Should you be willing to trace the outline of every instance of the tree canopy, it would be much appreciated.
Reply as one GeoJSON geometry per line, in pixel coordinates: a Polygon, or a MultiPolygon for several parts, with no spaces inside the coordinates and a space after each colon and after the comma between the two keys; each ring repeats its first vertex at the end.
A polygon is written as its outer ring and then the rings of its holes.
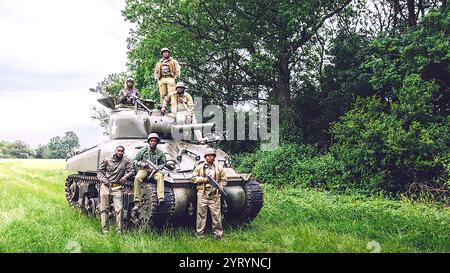
{"type": "MultiPolygon", "coordinates": [[[[283,151],[290,155],[298,148],[316,151],[295,164],[298,170],[295,176],[307,180],[314,177],[314,185],[324,184],[328,188],[341,188],[356,187],[367,192],[382,190],[392,192],[407,191],[416,184],[448,188],[450,167],[449,78],[450,49],[449,40],[449,3],[445,0],[343,0],[333,1],[299,0],[295,1],[275,0],[162,1],[158,0],[127,0],[123,14],[126,20],[137,25],[128,38],[129,73],[134,75],[136,84],[145,97],[156,99],[159,93],[153,75],[154,64],[161,58],[160,48],[169,47],[172,55],[181,65],[181,80],[187,83],[191,94],[202,97],[204,104],[233,105],[279,105],[282,147],[272,156],[285,160],[283,151]]],[[[239,153],[256,149],[258,143],[246,140],[245,145],[237,141],[221,144],[230,152],[239,153]]],[[[259,170],[280,169],[264,163],[259,170]]],[[[104,80],[105,90],[116,85],[104,80]]],[[[263,157],[257,153],[254,159],[273,158],[268,155],[263,157]]]]}

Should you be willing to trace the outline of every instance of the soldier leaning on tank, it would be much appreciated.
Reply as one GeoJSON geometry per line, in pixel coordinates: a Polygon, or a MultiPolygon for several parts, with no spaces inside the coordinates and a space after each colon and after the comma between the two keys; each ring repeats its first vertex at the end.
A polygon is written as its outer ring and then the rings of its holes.
{"type": "MultiPolygon", "coordinates": [[[[164,166],[166,162],[166,158],[163,152],[156,147],[160,139],[157,133],[150,133],[147,139],[149,145],[141,149],[135,157],[133,161],[133,165],[139,169],[136,175],[134,182],[134,197],[135,205],[132,210],[138,210],[140,206],[141,184],[144,180],[152,171],[148,163],[144,162],[148,160],[154,164],[160,169],[164,166]]],[[[157,183],[157,190],[158,204],[164,201],[164,179],[163,175],[159,170],[153,176],[157,183]]]]}
{"type": "Polygon", "coordinates": [[[175,92],[175,85],[176,79],[180,78],[180,67],[177,61],[170,57],[170,50],[167,48],[163,48],[161,51],[162,57],[160,61],[158,61],[155,67],[154,74],[155,79],[158,83],[160,95],[160,100],[161,106],[164,98],[168,95],[175,92]]]}
{"type": "MultiPolygon", "coordinates": [[[[178,82],[176,85],[176,92],[168,95],[163,101],[161,110],[162,114],[166,112],[167,104],[170,103],[171,107],[171,113],[175,114],[180,113],[185,113],[186,119],[188,124],[197,124],[194,112],[194,105],[192,97],[189,93],[185,92],[186,87],[183,82],[178,82]]],[[[194,130],[195,137],[199,141],[203,141],[206,140],[202,138],[202,134],[200,130],[194,130]]]]}
{"type": "Polygon", "coordinates": [[[111,158],[107,158],[103,160],[98,169],[98,174],[97,176],[101,183],[100,190],[101,221],[104,235],[109,232],[109,225],[107,209],[110,204],[110,197],[112,195],[116,221],[116,229],[118,233],[122,233],[122,210],[123,206],[121,184],[126,182],[134,173],[134,170],[130,159],[124,156],[125,150],[123,146],[118,146],[115,151],[114,155],[111,158]]]}
{"type": "Polygon", "coordinates": [[[211,148],[207,148],[205,152],[205,158],[206,162],[198,165],[193,171],[191,181],[196,184],[197,190],[197,211],[196,234],[197,238],[203,238],[206,226],[208,207],[210,211],[212,219],[212,226],[214,233],[214,238],[220,240],[223,234],[221,219],[221,195],[220,191],[212,186],[207,179],[207,175],[209,175],[215,179],[220,185],[222,189],[226,186],[227,180],[226,175],[222,167],[215,163],[216,151],[211,148]]]}
{"type": "Polygon", "coordinates": [[[140,97],[140,93],[139,92],[134,86],[134,82],[133,78],[128,78],[126,84],[126,85],[119,93],[119,99],[118,97],[119,102],[125,105],[133,105],[135,104],[135,100],[132,95],[135,95],[136,97],[140,97]]]}

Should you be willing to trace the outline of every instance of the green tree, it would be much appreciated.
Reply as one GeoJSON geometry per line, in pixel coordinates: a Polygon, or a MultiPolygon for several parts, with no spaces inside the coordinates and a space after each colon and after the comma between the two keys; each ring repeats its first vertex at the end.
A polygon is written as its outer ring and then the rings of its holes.
{"type": "Polygon", "coordinates": [[[437,188],[449,186],[448,166],[450,159],[450,99],[449,84],[450,42],[448,38],[450,26],[449,10],[430,12],[416,28],[412,28],[403,34],[390,37],[382,37],[373,41],[370,45],[370,56],[363,65],[369,72],[370,82],[377,95],[358,100],[350,111],[345,114],[339,122],[333,125],[332,132],[336,143],[331,150],[336,157],[344,163],[352,183],[368,190],[385,190],[393,192],[405,191],[418,184],[437,188]]]}
{"type": "Polygon", "coordinates": [[[49,158],[49,150],[47,145],[39,144],[35,151],[36,153],[36,158],[41,159],[49,158]]]}
{"type": "MultiPolygon", "coordinates": [[[[125,86],[125,82],[127,78],[127,73],[124,72],[120,73],[111,74],[106,77],[100,82],[98,82],[96,88],[90,89],[90,91],[98,94],[102,97],[110,97],[117,98],[117,95],[121,89],[125,86]]],[[[98,120],[100,127],[104,129],[104,133],[106,134],[109,120],[109,112],[102,108],[96,107],[98,106],[93,106],[91,109],[92,112],[91,117],[94,120],[98,120]]]]}
{"type": "Polygon", "coordinates": [[[4,141],[0,141],[0,158],[32,158],[35,156],[35,152],[33,150],[29,145],[24,142],[20,140],[18,140],[11,143],[11,142],[4,141]]]}
{"type": "Polygon", "coordinates": [[[70,153],[74,151],[75,149],[80,147],[79,140],[78,136],[73,132],[69,131],[70,132],[66,132],[64,137],[61,137],[57,136],[52,138],[46,146],[46,148],[42,148],[45,155],[45,149],[49,149],[48,150],[47,158],[64,158],[70,153]]]}
{"type": "Polygon", "coordinates": [[[177,56],[182,66],[182,79],[190,83],[190,92],[203,97],[205,103],[212,102],[221,105],[230,105],[244,101],[248,103],[261,101],[280,105],[282,112],[281,120],[287,130],[296,124],[289,118],[293,113],[291,105],[295,95],[292,88],[293,75],[303,71],[304,52],[307,48],[312,37],[316,35],[326,20],[341,12],[352,1],[348,0],[334,1],[317,1],[313,0],[293,1],[266,0],[262,1],[239,0],[227,1],[172,1],[150,0],[128,0],[124,14],[129,21],[137,24],[137,28],[129,39],[129,48],[130,69],[136,72],[136,76],[143,89],[156,91],[153,75],[153,68],[160,55],[160,48],[167,46],[172,49],[172,54],[177,56]]]}

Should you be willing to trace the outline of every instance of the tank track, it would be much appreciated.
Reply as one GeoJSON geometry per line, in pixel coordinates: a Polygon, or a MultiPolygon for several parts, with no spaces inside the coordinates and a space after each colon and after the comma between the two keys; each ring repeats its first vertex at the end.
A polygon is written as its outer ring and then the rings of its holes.
{"type": "Polygon", "coordinates": [[[96,176],[91,176],[78,174],[69,175],[66,179],[65,190],[66,199],[70,207],[82,207],[83,203],[82,204],[83,199],[86,195],[91,193],[92,188],[96,186],[99,182],[96,176]]]}
{"type": "Polygon", "coordinates": [[[247,181],[243,186],[246,197],[246,200],[243,213],[240,216],[238,221],[240,222],[247,223],[253,220],[257,215],[262,208],[264,203],[263,198],[264,200],[264,195],[262,189],[257,181],[247,181]]]}
{"type": "Polygon", "coordinates": [[[143,186],[141,200],[141,206],[137,215],[133,215],[131,220],[135,225],[145,227],[155,227],[157,228],[162,227],[170,223],[171,218],[174,214],[175,210],[175,196],[172,189],[166,183],[164,193],[165,197],[165,201],[158,206],[157,189],[156,183],[144,183],[143,186]]]}
{"type": "MultiPolygon", "coordinates": [[[[142,193],[144,195],[141,199],[141,210],[137,216],[133,216],[131,210],[133,206],[132,182],[129,181],[122,189],[123,192],[124,226],[139,226],[146,225],[158,227],[163,226],[168,223],[175,211],[175,197],[172,189],[166,183],[165,188],[165,202],[158,206],[156,187],[156,183],[144,183],[142,193]]],[[[67,177],[65,185],[65,191],[66,199],[70,207],[75,208],[80,208],[82,212],[90,216],[99,218],[99,196],[100,180],[94,175],[74,174],[67,177]]]]}

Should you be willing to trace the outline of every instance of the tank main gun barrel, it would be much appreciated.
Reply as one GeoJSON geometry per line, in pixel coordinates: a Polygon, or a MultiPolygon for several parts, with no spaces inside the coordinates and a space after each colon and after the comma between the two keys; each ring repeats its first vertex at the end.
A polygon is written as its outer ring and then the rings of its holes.
{"type": "Polygon", "coordinates": [[[206,129],[210,130],[213,128],[214,124],[215,123],[201,123],[199,124],[191,124],[179,125],[175,125],[171,126],[171,130],[177,130],[178,132],[184,130],[201,130],[206,129]]]}

